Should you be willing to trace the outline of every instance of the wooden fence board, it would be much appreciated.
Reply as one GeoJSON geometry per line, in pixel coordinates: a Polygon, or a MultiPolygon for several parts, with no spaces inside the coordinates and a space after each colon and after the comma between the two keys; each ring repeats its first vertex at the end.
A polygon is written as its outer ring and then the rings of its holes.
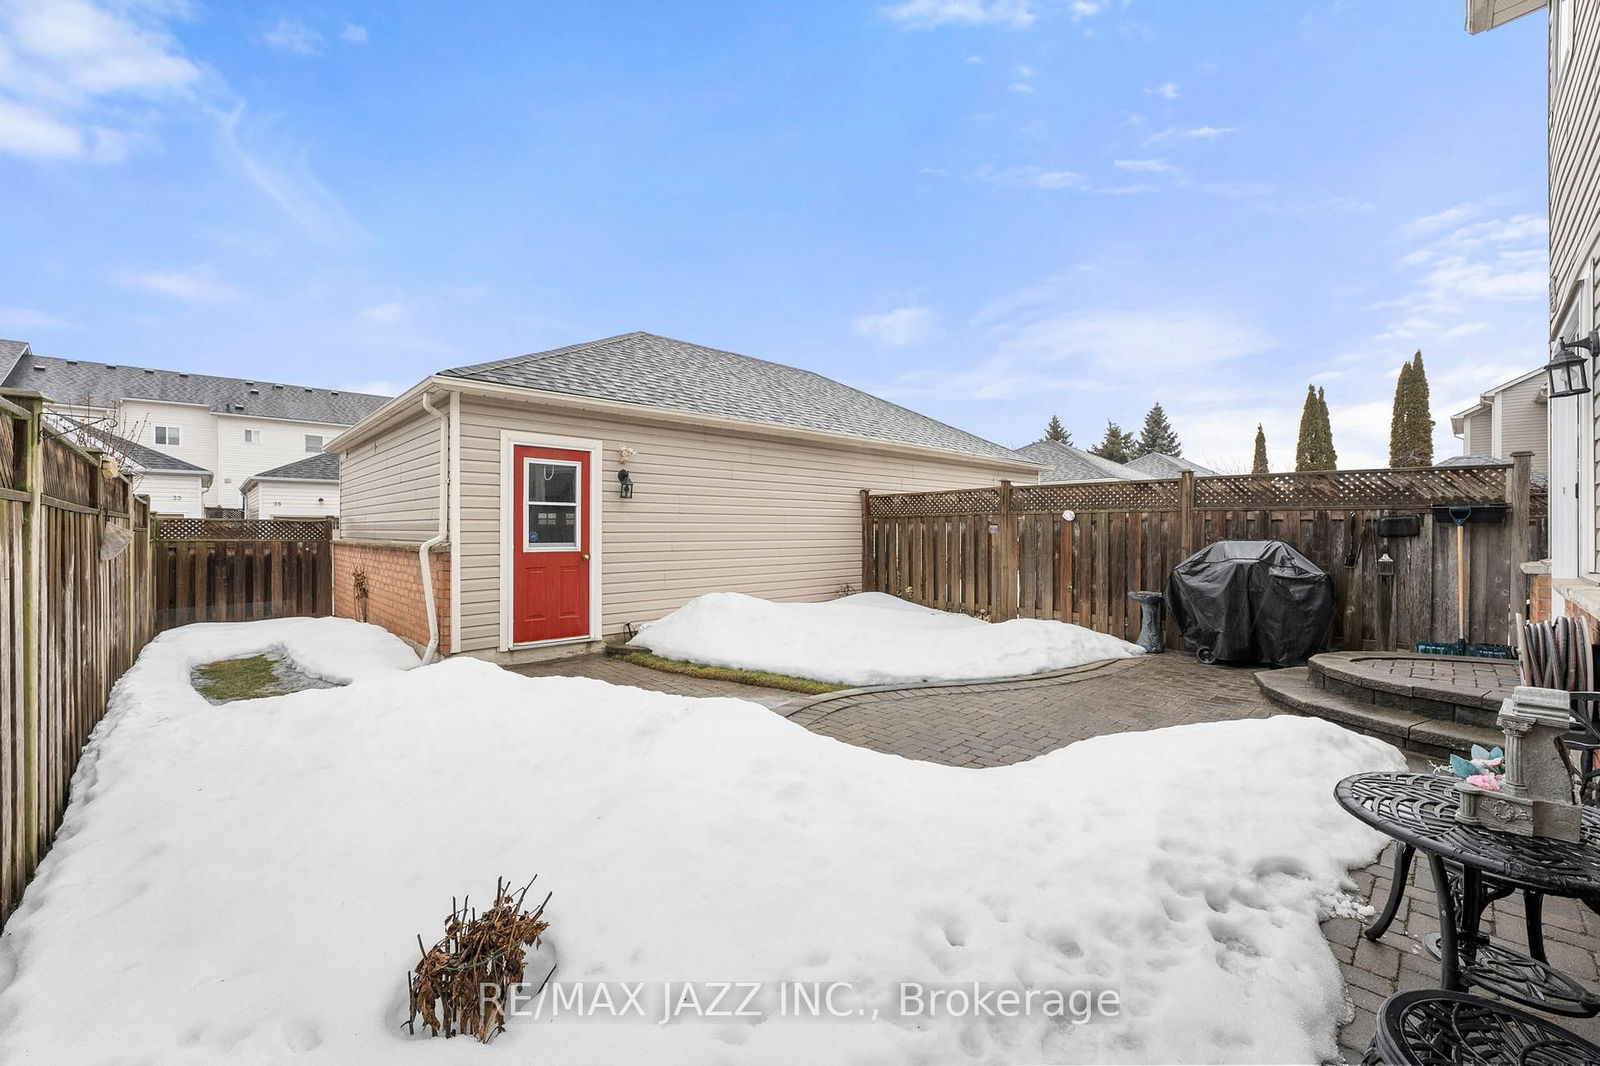
{"type": "MultiPolygon", "coordinates": [[[[925,604],[998,620],[1010,617],[1056,618],[1130,639],[1139,631],[1139,612],[1126,593],[1140,589],[1163,590],[1168,575],[1189,551],[1219,539],[1279,539],[1291,544],[1331,575],[1337,598],[1333,646],[1341,649],[1404,648],[1423,640],[1452,640],[1456,634],[1454,527],[1448,519],[1433,520],[1432,504],[1507,502],[1525,469],[1499,466],[1188,478],[1149,482],[1061,484],[863,496],[864,546],[871,554],[861,568],[874,587],[925,604]],[[1378,519],[1395,514],[1418,515],[1421,531],[1417,537],[1381,537],[1378,519]],[[1393,576],[1378,575],[1379,557],[1387,553],[1394,564],[1393,576]],[[1075,511],[1074,522],[1064,521],[1062,511],[1075,511]]],[[[1505,643],[1509,617],[1523,608],[1527,588],[1511,555],[1522,547],[1510,523],[1527,523],[1532,552],[1543,552],[1547,506],[1543,491],[1533,491],[1524,515],[1511,514],[1505,522],[1468,525],[1469,640],[1505,643]]],[[[1169,626],[1168,644],[1178,646],[1177,633],[1169,626]]]]}
{"type": "MultiPolygon", "coordinates": [[[[158,519],[154,535],[153,626],[158,631],[196,621],[233,621],[296,616],[324,616],[331,613],[331,520],[295,522],[175,519],[158,519]]],[[[869,529],[863,543],[880,544],[888,531],[869,529]]],[[[887,572],[874,560],[870,569],[874,575],[887,572]]],[[[917,586],[919,594],[932,583],[917,586]]]]}

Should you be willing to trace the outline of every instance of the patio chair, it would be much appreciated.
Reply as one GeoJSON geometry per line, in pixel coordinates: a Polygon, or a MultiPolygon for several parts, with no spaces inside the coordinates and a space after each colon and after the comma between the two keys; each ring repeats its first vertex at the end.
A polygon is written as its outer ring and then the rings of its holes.
{"type": "Polygon", "coordinates": [[[1591,1066],[1600,1060],[1600,1048],[1532,1013],[1462,993],[1439,990],[1416,990],[1394,994],[1380,1005],[1374,1037],[1362,1061],[1365,1066],[1466,1066],[1470,1064],[1527,1064],[1531,1066],[1591,1066]]]}

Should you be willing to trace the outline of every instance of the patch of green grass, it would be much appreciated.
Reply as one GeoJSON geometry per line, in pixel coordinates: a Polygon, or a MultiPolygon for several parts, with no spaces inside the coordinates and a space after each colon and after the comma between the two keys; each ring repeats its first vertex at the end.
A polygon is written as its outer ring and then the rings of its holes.
{"type": "Polygon", "coordinates": [[[792,691],[809,695],[817,695],[838,691],[848,687],[789,675],[706,665],[666,658],[642,651],[620,650],[612,654],[624,661],[653,669],[694,677],[792,691]]]}
{"type": "Polygon", "coordinates": [[[279,681],[273,660],[263,654],[249,657],[217,661],[196,667],[193,673],[193,683],[202,695],[215,702],[226,702],[264,697],[277,694],[279,681]]]}

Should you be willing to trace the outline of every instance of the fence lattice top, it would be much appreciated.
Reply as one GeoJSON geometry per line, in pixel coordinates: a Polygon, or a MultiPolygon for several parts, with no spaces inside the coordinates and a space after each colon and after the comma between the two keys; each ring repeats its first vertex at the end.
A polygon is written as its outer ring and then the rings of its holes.
{"type": "Polygon", "coordinates": [[[1195,507],[1211,509],[1329,508],[1423,508],[1434,504],[1506,501],[1508,466],[1497,466],[1362,470],[1307,473],[1223,476],[1195,478],[1195,507]]]}
{"type": "MultiPolygon", "coordinates": [[[[1192,505],[1196,510],[1357,509],[1423,510],[1435,504],[1509,502],[1509,465],[1363,470],[1249,475],[1229,475],[1194,477],[1192,505]]],[[[1175,511],[1183,508],[1183,479],[1083,482],[1012,486],[1009,510],[1015,514],[1112,511],[1175,511]]],[[[1003,505],[1003,489],[992,488],[869,496],[868,517],[872,519],[999,514],[1003,505]]],[[[1540,505],[1539,491],[1533,492],[1535,510],[1540,505]]]]}
{"type": "Polygon", "coordinates": [[[225,519],[206,519],[163,517],[155,519],[155,539],[167,541],[180,540],[279,540],[322,541],[331,540],[332,522],[327,520],[316,521],[225,519]]]}

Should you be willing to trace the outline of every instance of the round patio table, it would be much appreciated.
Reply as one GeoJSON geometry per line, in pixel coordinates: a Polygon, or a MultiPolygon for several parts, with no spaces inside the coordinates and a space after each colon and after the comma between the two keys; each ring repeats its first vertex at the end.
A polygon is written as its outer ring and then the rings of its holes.
{"type": "Polygon", "coordinates": [[[1362,773],[1343,779],[1335,788],[1335,799],[1356,818],[1428,856],[1440,912],[1441,987],[1458,992],[1474,986],[1537,1009],[1578,1018],[1600,1014],[1600,996],[1544,961],[1492,942],[1480,932],[1481,914],[1492,900],[1519,889],[1532,894],[1531,899],[1546,895],[1578,899],[1600,905],[1600,809],[1585,807],[1580,842],[1520,836],[1461,824],[1454,819],[1458,805],[1456,778],[1424,773],[1362,773]],[[1485,874],[1492,880],[1492,889],[1485,888],[1485,874]]]}

